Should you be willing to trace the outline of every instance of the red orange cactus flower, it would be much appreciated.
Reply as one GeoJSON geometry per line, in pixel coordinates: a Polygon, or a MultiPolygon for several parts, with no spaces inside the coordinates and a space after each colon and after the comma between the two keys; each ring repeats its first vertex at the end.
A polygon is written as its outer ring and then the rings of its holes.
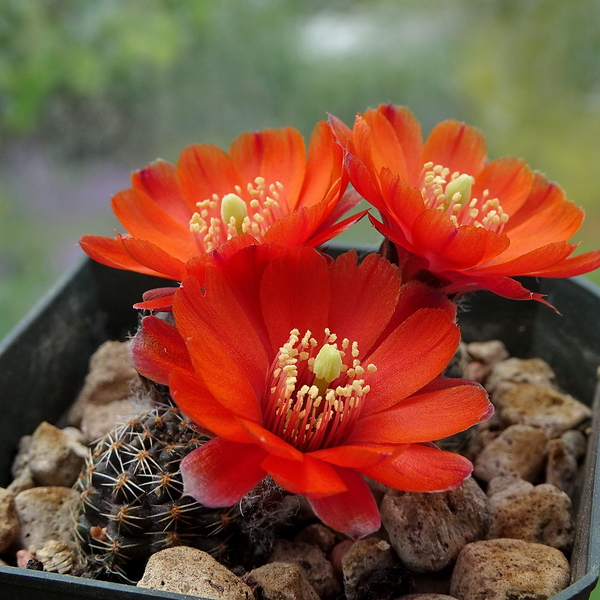
{"type": "Polygon", "coordinates": [[[357,191],[380,211],[383,222],[370,218],[378,230],[396,245],[405,277],[435,277],[438,285],[449,293],[462,293],[477,289],[486,288],[500,295],[521,300],[542,298],[539,294],[532,293],[511,277],[519,276],[568,277],[588,272],[600,266],[600,250],[572,257],[576,246],[567,241],[579,228],[584,216],[583,211],[567,200],[562,190],[539,173],[533,171],[521,160],[506,158],[487,161],[485,139],[476,129],[456,121],[446,121],[436,126],[424,143],[418,121],[407,108],[382,105],[357,117],[352,132],[335,117],[330,120],[339,140],[347,149],[346,161],[350,179],[357,191]]]}
{"type": "Polygon", "coordinates": [[[429,442],[463,430],[490,416],[492,409],[484,390],[473,382],[438,377],[457,349],[460,334],[454,321],[455,309],[443,293],[416,281],[401,286],[398,269],[374,253],[358,265],[355,251],[330,262],[313,248],[301,247],[281,249],[252,245],[224,264],[203,263],[203,286],[193,276],[183,281],[174,298],[175,327],[153,316],[145,317],[133,343],[134,364],[142,374],[168,386],[177,404],[188,417],[215,437],[185,458],[182,464],[185,491],[207,506],[232,506],[268,475],[289,492],[306,496],[318,517],[325,523],[358,539],[380,528],[378,508],[363,474],[399,490],[436,491],[458,487],[471,472],[472,466],[464,457],[440,450],[429,442]]]}
{"type": "Polygon", "coordinates": [[[106,265],[180,280],[185,277],[185,263],[190,259],[218,247],[229,238],[246,234],[259,241],[270,241],[288,245],[320,245],[359,219],[355,216],[333,226],[336,220],[352,205],[352,196],[342,197],[347,184],[342,162],[343,154],[326,123],[320,122],[314,130],[307,156],[303,139],[299,132],[291,127],[242,134],[234,140],[228,153],[213,145],[196,145],[184,149],[176,166],[160,160],[133,174],[131,188],[117,193],[112,200],[113,211],[130,235],[117,235],[116,239],[90,235],[83,236],[81,246],[89,256],[106,265]]]}

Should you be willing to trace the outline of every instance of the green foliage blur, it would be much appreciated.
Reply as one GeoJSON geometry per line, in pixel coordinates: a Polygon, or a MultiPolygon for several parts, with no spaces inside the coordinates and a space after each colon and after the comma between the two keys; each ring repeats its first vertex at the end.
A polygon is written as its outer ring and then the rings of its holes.
{"type": "MultiPolygon", "coordinates": [[[[586,222],[577,237],[582,251],[600,247],[600,203],[591,175],[600,158],[600,6],[595,0],[336,0],[324,3],[312,0],[4,0],[0,5],[0,337],[21,318],[45,289],[82,254],[76,243],[82,233],[113,235],[113,227],[122,231],[111,215],[110,196],[128,185],[129,173],[160,156],[173,162],[188,143],[209,142],[226,147],[241,131],[292,125],[308,136],[315,123],[331,112],[351,125],[355,113],[384,102],[409,105],[426,131],[443,119],[456,117],[480,128],[487,138],[490,158],[515,154],[560,183],[573,201],[587,209],[586,222]]],[[[375,233],[363,224],[345,236],[352,241],[376,242],[375,233]]],[[[600,284],[599,273],[590,276],[600,284]]]]}

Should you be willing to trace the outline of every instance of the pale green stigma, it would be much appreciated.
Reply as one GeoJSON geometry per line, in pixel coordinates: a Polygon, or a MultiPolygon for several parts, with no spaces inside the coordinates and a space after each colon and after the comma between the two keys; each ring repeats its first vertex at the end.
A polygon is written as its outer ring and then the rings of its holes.
{"type": "Polygon", "coordinates": [[[473,177],[466,174],[461,174],[446,185],[445,192],[445,198],[447,203],[455,202],[459,202],[463,205],[470,200],[471,193],[471,189],[473,182],[473,177]],[[460,196],[456,197],[457,192],[460,196]]]}
{"type": "Polygon", "coordinates": [[[314,385],[318,387],[322,396],[327,389],[328,384],[338,378],[342,369],[342,355],[335,345],[328,344],[324,344],[315,358],[313,366],[313,371],[315,376],[314,385]]]}
{"type": "Polygon", "coordinates": [[[241,197],[233,193],[229,193],[222,198],[221,205],[221,216],[224,223],[234,225],[239,236],[243,233],[242,227],[244,220],[248,215],[248,212],[246,204],[241,197]]]}

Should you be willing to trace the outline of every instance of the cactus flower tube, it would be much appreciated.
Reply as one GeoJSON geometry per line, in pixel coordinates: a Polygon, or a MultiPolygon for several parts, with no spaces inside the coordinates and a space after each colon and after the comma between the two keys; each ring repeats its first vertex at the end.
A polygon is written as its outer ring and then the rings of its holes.
{"type": "Polygon", "coordinates": [[[175,294],[173,305],[175,327],[153,316],[145,317],[133,343],[134,364],[142,374],[168,386],[181,411],[213,438],[185,458],[182,464],[185,491],[206,506],[232,506],[268,475],[290,493],[305,495],[322,522],[357,539],[379,529],[380,515],[364,475],[394,488],[411,491],[438,491],[458,487],[471,472],[472,466],[464,457],[438,449],[430,442],[463,430],[490,416],[493,410],[484,390],[472,381],[443,379],[439,375],[453,356],[459,342],[459,331],[455,321],[455,307],[443,293],[417,281],[402,285],[397,267],[373,253],[358,265],[355,251],[330,261],[310,247],[272,249],[266,258],[266,248],[255,245],[243,248],[224,263],[203,262],[203,282],[189,276],[175,294]]]}

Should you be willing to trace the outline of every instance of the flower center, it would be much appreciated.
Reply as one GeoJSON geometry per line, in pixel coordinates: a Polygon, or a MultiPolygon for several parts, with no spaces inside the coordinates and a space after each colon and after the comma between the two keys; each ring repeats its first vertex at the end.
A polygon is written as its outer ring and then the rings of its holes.
{"type": "Polygon", "coordinates": [[[301,338],[299,330],[293,328],[286,343],[281,347],[268,375],[268,391],[265,398],[265,428],[303,452],[336,446],[343,442],[352,429],[360,413],[363,401],[370,388],[365,382],[365,376],[376,371],[375,365],[370,364],[365,368],[361,366],[357,342],[351,342],[345,337],[338,346],[336,335],[325,329],[323,342],[319,343],[308,330],[301,338]]]}
{"type": "Polygon", "coordinates": [[[198,211],[193,214],[189,224],[190,230],[193,234],[199,249],[203,252],[209,252],[231,238],[244,233],[248,233],[260,240],[272,224],[289,213],[283,185],[279,182],[266,186],[265,179],[261,177],[256,177],[253,183],[248,183],[245,190],[236,184],[233,192],[220,197],[214,193],[211,198],[196,203],[198,211]]]}
{"type": "Polygon", "coordinates": [[[451,176],[448,168],[428,162],[424,164],[423,186],[421,190],[426,208],[440,210],[449,216],[455,226],[468,225],[480,227],[500,233],[509,219],[509,215],[504,212],[498,198],[489,199],[489,190],[485,189],[482,194],[482,198],[471,197],[471,190],[474,180],[472,176],[455,171],[451,176]]]}

